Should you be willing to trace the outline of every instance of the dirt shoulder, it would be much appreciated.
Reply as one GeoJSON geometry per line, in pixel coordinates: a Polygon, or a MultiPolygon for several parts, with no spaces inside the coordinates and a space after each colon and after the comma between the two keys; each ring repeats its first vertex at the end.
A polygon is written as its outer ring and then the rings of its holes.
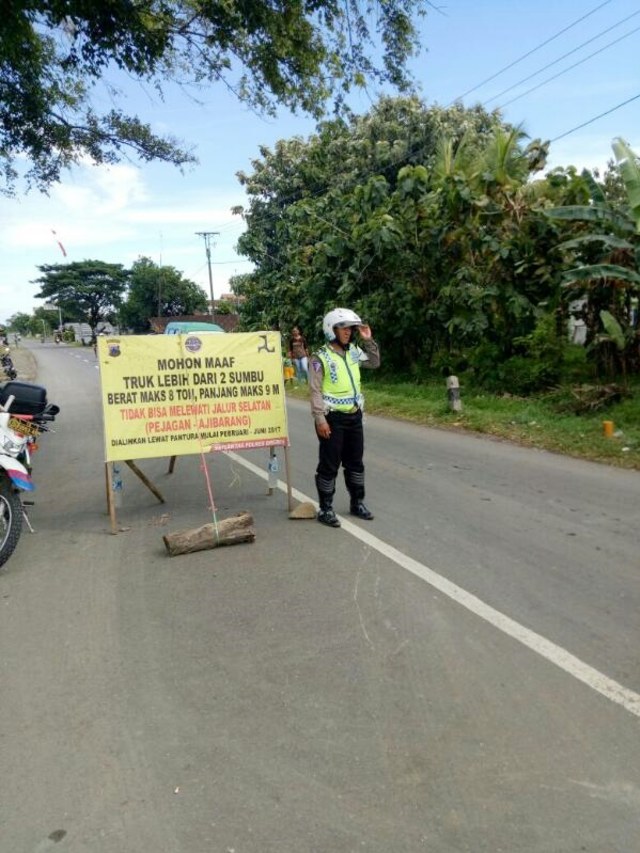
{"type": "Polygon", "coordinates": [[[24,347],[11,347],[11,357],[18,375],[18,380],[28,382],[35,382],[37,375],[37,365],[35,357],[29,350],[24,347]]]}

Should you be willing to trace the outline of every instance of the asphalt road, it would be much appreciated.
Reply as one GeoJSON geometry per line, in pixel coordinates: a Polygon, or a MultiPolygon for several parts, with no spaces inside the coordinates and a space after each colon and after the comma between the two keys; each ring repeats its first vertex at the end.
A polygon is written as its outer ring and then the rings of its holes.
{"type": "MultiPolygon", "coordinates": [[[[0,579],[0,853],[307,853],[498,851],[633,853],[640,839],[640,726],[638,475],[491,441],[369,417],[366,426],[368,503],[377,514],[373,523],[347,521],[339,531],[287,518],[285,494],[266,495],[266,454],[215,455],[207,460],[220,516],[248,508],[256,519],[256,543],[168,559],[161,534],[210,520],[200,459],[181,456],[171,476],[165,458],[139,464],[167,497],[162,505],[127,471],[119,533],[111,536],[106,508],[98,373],[92,351],[34,344],[39,379],[63,410],[34,464],[39,499],[30,516],[37,532],[24,536],[0,579]]],[[[294,401],[289,406],[292,479],[297,498],[312,497],[316,446],[307,406],[294,401]]],[[[347,510],[346,492],[340,485],[335,508],[347,510]]]]}

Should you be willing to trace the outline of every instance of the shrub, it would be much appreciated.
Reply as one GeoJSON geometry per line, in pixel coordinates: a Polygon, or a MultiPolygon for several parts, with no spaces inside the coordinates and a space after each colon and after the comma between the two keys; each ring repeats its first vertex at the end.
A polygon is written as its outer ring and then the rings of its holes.
{"type": "Polygon", "coordinates": [[[477,347],[469,356],[469,362],[479,381],[487,390],[522,395],[528,395],[554,386],[562,378],[563,356],[566,345],[564,338],[558,333],[555,313],[546,313],[539,318],[533,331],[528,335],[514,338],[512,342],[513,353],[506,355],[496,344],[486,342],[477,347]]]}

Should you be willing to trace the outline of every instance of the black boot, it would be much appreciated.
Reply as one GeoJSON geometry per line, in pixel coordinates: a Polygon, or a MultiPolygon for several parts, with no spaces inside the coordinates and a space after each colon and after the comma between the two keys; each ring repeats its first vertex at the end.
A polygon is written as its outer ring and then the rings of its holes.
{"type": "Polygon", "coordinates": [[[319,499],[319,510],[317,516],[317,520],[321,523],[331,527],[337,528],[341,526],[340,522],[334,510],[332,505],[335,488],[335,480],[328,481],[316,475],[316,483],[319,499]]]}
{"type": "Polygon", "coordinates": [[[341,524],[333,508],[329,506],[326,508],[320,508],[317,515],[317,520],[321,523],[334,528],[339,528],[341,524]]]}
{"type": "Polygon", "coordinates": [[[368,509],[362,501],[352,502],[350,508],[350,513],[355,516],[361,519],[366,520],[373,520],[374,516],[372,512],[368,509]]]}
{"type": "Polygon", "coordinates": [[[344,475],[345,479],[345,484],[350,495],[350,513],[359,518],[365,520],[371,520],[375,517],[368,509],[363,502],[365,494],[364,485],[364,470],[359,471],[349,470],[345,469],[344,475]]]}

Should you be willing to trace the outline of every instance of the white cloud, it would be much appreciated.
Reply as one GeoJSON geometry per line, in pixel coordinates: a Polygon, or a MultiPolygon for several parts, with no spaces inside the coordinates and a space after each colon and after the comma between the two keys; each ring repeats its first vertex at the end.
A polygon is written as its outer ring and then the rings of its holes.
{"type": "Polygon", "coordinates": [[[141,202],[149,197],[139,169],[132,166],[121,164],[107,167],[82,167],[79,176],[81,183],[65,183],[57,185],[52,192],[52,201],[57,202],[68,215],[84,215],[88,213],[95,216],[112,214],[124,209],[129,205],[141,202]]]}

